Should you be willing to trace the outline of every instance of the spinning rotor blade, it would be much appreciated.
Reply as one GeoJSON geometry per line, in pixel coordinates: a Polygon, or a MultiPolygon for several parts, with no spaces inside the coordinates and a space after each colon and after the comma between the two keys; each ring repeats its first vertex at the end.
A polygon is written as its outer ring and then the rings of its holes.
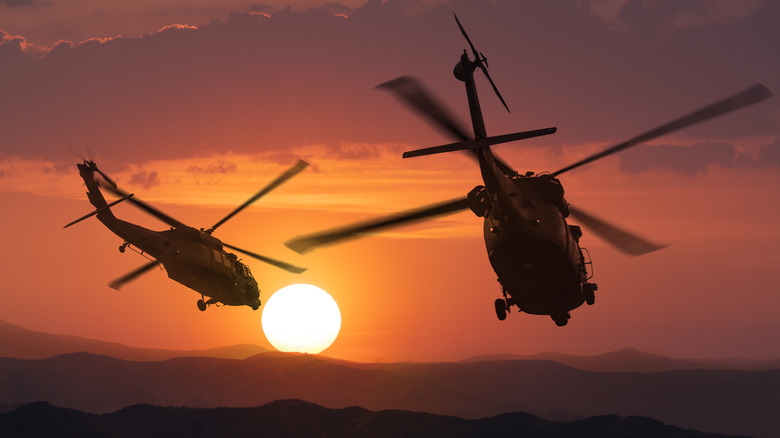
{"type": "Polygon", "coordinates": [[[157,209],[134,197],[132,197],[118,188],[110,186],[104,186],[105,189],[120,197],[127,197],[127,200],[149,214],[166,223],[175,228],[189,228],[188,226],[176,220],[157,209]]]}
{"type": "Polygon", "coordinates": [[[287,247],[301,254],[321,246],[331,245],[346,240],[355,239],[366,233],[423,220],[442,215],[449,214],[468,208],[468,197],[463,197],[441,203],[412,210],[388,217],[359,223],[323,232],[297,237],[284,243],[287,247]]]}
{"type": "Polygon", "coordinates": [[[405,75],[378,85],[374,88],[385,88],[395,93],[401,100],[415,111],[427,117],[432,124],[438,128],[444,133],[457,139],[462,141],[471,140],[467,132],[463,127],[447,109],[427,90],[423,87],[421,83],[411,76],[405,75]]]}
{"type": "Polygon", "coordinates": [[[159,262],[153,259],[152,261],[144,265],[120,278],[116,279],[109,283],[109,286],[115,290],[119,290],[124,284],[133,280],[137,277],[145,273],[153,268],[159,264],[159,262]]]}
{"type": "Polygon", "coordinates": [[[223,242],[223,246],[230,248],[257,259],[264,262],[288,271],[295,273],[302,273],[308,269],[299,267],[277,260],[264,256],[255,253],[241,248],[239,248],[223,242]]]}
{"type": "MultiPolygon", "coordinates": [[[[109,177],[97,167],[96,163],[90,159],[88,159],[81,157],[83,161],[84,165],[85,165],[93,171],[98,173],[111,187],[116,188],[117,184],[109,177]]],[[[93,155],[92,151],[89,151],[90,155],[93,155]]]]}
{"type": "Polygon", "coordinates": [[[299,159],[292,167],[278,177],[264,188],[257,193],[218,222],[205,232],[210,234],[216,229],[239,212],[260,198],[292,177],[306,168],[309,164],[304,161],[299,159]]]}
{"type": "MultiPolygon", "coordinates": [[[[416,112],[426,116],[431,123],[445,134],[461,141],[468,141],[472,139],[462,126],[430,92],[423,87],[421,83],[414,78],[407,75],[380,84],[375,88],[385,88],[395,93],[402,101],[416,112]]],[[[505,173],[510,174],[515,171],[494,153],[493,156],[496,163],[505,173]]],[[[469,150],[473,157],[478,156],[475,150],[469,150]]]]}
{"type": "Polygon", "coordinates": [[[624,142],[616,145],[557,171],[551,174],[555,176],[630,147],[652,139],[733,111],[759,102],[773,95],[763,84],[756,84],[747,90],[707,106],[624,142]]]}
{"type": "Polygon", "coordinates": [[[114,188],[117,188],[117,184],[103,172],[97,168],[97,166],[92,162],[90,162],[96,172],[100,174],[102,178],[104,178],[109,185],[114,188]]]}
{"type": "Polygon", "coordinates": [[[487,71],[487,60],[482,53],[477,51],[460,22],[455,13],[453,12],[454,17],[459,28],[472,50],[476,63],[482,71],[488,80],[497,96],[507,111],[510,112],[509,108],[501,95],[492,79],[487,71]]]}
{"type": "Polygon", "coordinates": [[[96,154],[90,148],[85,146],[88,158],[77,152],[71,147],[69,147],[70,153],[81,159],[83,163],[94,171],[98,173],[107,183],[115,188],[117,187],[116,183],[96,166],[96,163],[94,162],[94,158],[96,154]]]}
{"type": "Polygon", "coordinates": [[[570,205],[569,206],[571,216],[576,219],[618,250],[630,255],[637,256],[649,253],[666,247],[666,246],[655,244],[592,215],[570,205]]]}

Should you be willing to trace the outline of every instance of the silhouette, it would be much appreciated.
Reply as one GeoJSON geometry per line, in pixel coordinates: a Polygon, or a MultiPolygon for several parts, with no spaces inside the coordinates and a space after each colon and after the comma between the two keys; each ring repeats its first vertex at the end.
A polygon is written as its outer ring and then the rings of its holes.
{"type": "Polygon", "coordinates": [[[215,230],[236,214],[264,195],[307,167],[308,163],[301,160],[249,199],[207,230],[190,227],[176,220],[157,209],[120,190],[110,178],[97,168],[95,162],[86,160],[76,166],[88,189],[87,196],[96,210],[66,225],[68,227],[94,215],[110,230],[124,240],[119,249],[123,254],[128,247],[133,246],[150,261],[137,269],[109,283],[110,287],[118,290],[126,283],[160,265],[165,268],[169,277],[201,294],[201,298],[197,303],[199,309],[204,312],[209,305],[221,303],[226,305],[239,306],[246,305],[256,310],[261,304],[257,282],[246,265],[241,262],[235,254],[225,251],[226,247],[293,273],[300,273],[306,270],[223,242],[211,235],[215,230]],[[128,201],[172,227],[166,231],[153,231],[116,218],[110,208],[123,201],[128,201]],[[108,204],[101,191],[101,187],[119,196],[119,200],[108,204]],[[98,174],[103,179],[95,179],[98,174]]]}
{"type": "Polygon", "coordinates": [[[465,84],[474,135],[470,137],[441,104],[413,78],[406,76],[383,83],[379,87],[394,92],[406,104],[427,118],[433,124],[458,142],[406,152],[404,158],[455,151],[466,151],[479,162],[484,185],[476,186],[467,196],[405,212],[393,216],[299,237],[286,242],[287,246],[301,254],[318,247],[358,237],[364,233],[469,209],[479,217],[484,217],[484,237],[490,262],[498,277],[503,297],[495,300],[495,311],[499,320],[504,320],[512,306],[525,313],[550,316],[557,326],[565,326],[570,318],[570,311],[584,304],[594,305],[597,285],[591,282],[592,266],[587,250],[579,245],[583,230],[577,225],[569,225],[566,220],[570,215],[622,252],[636,256],[664,248],[569,204],[564,197],[564,189],[557,176],[635,145],[758,102],[771,96],[771,92],[760,84],[588,157],[554,172],[520,174],[491,151],[491,145],[555,133],[555,127],[491,137],[487,136],[473,74],[477,68],[483,72],[503,105],[509,109],[487,72],[487,58],[475,48],[456,16],[456,23],[470,46],[473,56],[473,61],[465,49],[454,69],[454,76],[465,84]]]}
{"type": "Polygon", "coordinates": [[[559,438],[590,436],[648,436],[672,438],[725,438],[725,435],[705,433],[666,425],[650,418],[609,415],[566,422],[554,422],[523,413],[509,413],[489,418],[471,420],[455,417],[399,410],[387,410],[376,412],[357,407],[330,409],[311,403],[289,398],[250,408],[233,408],[199,409],[184,407],[163,407],[139,404],[106,415],[96,415],[53,406],[45,402],[32,403],[0,416],[0,434],[6,437],[53,436],[135,436],[158,437],[182,436],[201,437],[209,436],[252,437],[261,436],[284,437],[318,436],[341,437],[368,436],[379,438],[390,437],[487,437],[554,436],[559,438]]]}
{"type": "Polygon", "coordinates": [[[0,400],[11,406],[43,400],[58,406],[94,413],[108,413],[139,403],[203,408],[259,406],[279,399],[298,398],[332,408],[358,406],[372,410],[398,409],[427,412],[473,419],[488,417],[507,412],[524,412],[554,420],[569,420],[606,414],[647,416],[677,426],[712,432],[742,434],[759,438],[780,436],[780,425],[775,418],[780,402],[780,370],[748,371],[709,369],[672,370],[663,372],[594,372],[575,369],[549,360],[497,360],[473,362],[395,363],[357,363],[315,355],[289,354],[274,352],[237,360],[202,357],[183,357],[160,361],[130,361],[83,353],[70,354],[39,360],[0,359],[0,376],[7,376],[0,388],[0,400]]]}

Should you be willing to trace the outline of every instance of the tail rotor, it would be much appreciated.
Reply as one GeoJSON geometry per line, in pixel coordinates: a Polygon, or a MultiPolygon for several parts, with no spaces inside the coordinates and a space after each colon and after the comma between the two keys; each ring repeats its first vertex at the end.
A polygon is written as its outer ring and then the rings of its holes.
{"type": "Polygon", "coordinates": [[[488,80],[497,96],[507,111],[510,112],[509,108],[494,82],[487,71],[488,65],[487,59],[482,52],[477,51],[477,50],[464,29],[455,13],[453,12],[454,17],[461,32],[467,41],[472,51],[474,58],[473,64],[480,69],[488,80]]]}

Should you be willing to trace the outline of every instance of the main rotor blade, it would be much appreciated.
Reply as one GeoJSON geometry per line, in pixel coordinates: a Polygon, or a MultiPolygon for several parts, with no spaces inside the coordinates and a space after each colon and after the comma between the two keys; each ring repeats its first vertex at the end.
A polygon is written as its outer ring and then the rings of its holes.
{"type": "Polygon", "coordinates": [[[637,256],[649,253],[666,247],[666,246],[653,243],[642,238],[581,210],[569,205],[571,216],[577,220],[614,247],[619,250],[630,255],[637,256]]]}
{"type": "Polygon", "coordinates": [[[468,208],[468,197],[463,197],[441,203],[412,210],[388,217],[366,221],[322,232],[297,237],[284,243],[287,247],[299,253],[303,254],[318,247],[334,244],[346,240],[355,239],[366,233],[396,226],[404,225],[442,215],[450,214],[468,208]]]}
{"type": "Polygon", "coordinates": [[[223,246],[227,247],[245,254],[259,260],[272,265],[291,272],[296,273],[302,273],[308,269],[299,267],[277,260],[240,248],[231,245],[223,242],[223,246]]]}
{"type": "Polygon", "coordinates": [[[630,147],[677,130],[684,128],[759,102],[773,95],[763,84],[756,84],[747,90],[707,106],[624,142],[616,145],[557,171],[551,174],[555,176],[630,147]]]}
{"type": "Polygon", "coordinates": [[[129,273],[121,277],[110,282],[109,285],[112,289],[118,290],[126,283],[131,281],[150,270],[159,264],[158,260],[153,260],[148,263],[129,273]]]}
{"type": "Polygon", "coordinates": [[[159,210],[142,201],[136,197],[129,197],[129,195],[120,189],[113,187],[111,185],[102,187],[120,197],[128,197],[127,200],[149,214],[166,223],[175,228],[191,228],[186,225],[176,220],[159,210]]]}
{"type": "Polygon", "coordinates": [[[210,228],[207,233],[211,234],[216,229],[239,212],[260,198],[306,168],[309,164],[304,161],[299,159],[293,166],[270,183],[264,188],[258,192],[210,228]]]}
{"type": "Polygon", "coordinates": [[[459,140],[463,141],[471,139],[466,130],[455,118],[421,83],[411,76],[405,75],[378,85],[374,88],[382,88],[387,89],[393,92],[406,104],[413,110],[427,117],[430,122],[445,134],[454,137],[459,140]]]}
{"type": "MultiPolygon", "coordinates": [[[[401,101],[407,105],[414,111],[423,114],[436,127],[445,134],[461,141],[467,141],[472,139],[464,128],[446,108],[434,97],[432,93],[425,89],[419,81],[412,77],[407,75],[380,84],[375,88],[384,88],[394,92],[401,101]]],[[[515,171],[494,153],[493,156],[496,163],[505,173],[511,174],[515,171]]],[[[478,153],[473,150],[467,151],[476,159],[478,153]]]]}
{"type": "Polygon", "coordinates": [[[98,173],[105,179],[108,184],[114,188],[118,187],[117,186],[117,185],[114,181],[98,168],[97,167],[94,163],[92,163],[94,170],[98,173]]]}

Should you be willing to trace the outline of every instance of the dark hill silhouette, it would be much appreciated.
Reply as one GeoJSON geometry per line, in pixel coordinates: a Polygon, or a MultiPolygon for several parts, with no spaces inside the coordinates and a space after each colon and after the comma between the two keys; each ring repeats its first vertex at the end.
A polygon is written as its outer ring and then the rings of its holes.
{"type": "Polygon", "coordinates": [[[85,352],[105,355],[128,360],[163,360],[175,357],[190,356],[202,356],[241,359],[269,350],[259,346],[246,344],[201,350],[169,350],[131,347],[118,343],[107,342],[69,335],[57,335],[34,331],[0,320],[0,357],[9,357],[29,359],[42,359],[64,354],[78,352],[85,352]]]}
{"type": "Polygon", "coordinates": [[[298,400],[281,400],[257,407],[204,409],[152,406],[147,404],[135,405],[110,414],[98,415],[53,406],[44,402],[33,403],[6,414],[0,414],[0,435],[6,437],[59,436],[127,436],[166,437],[175,436],[204,437],[220,436],[243,437],[269,436],[276,437],[392,437],[486,437],[547,436],[561,438],[591,436],[615,436],[678,438],[722,438],[726,435],[707,434],[666,425],[653,419],[638,417],[600,416],[566,423],[549,421],[525,413],[509,413],[489,418],[469,420],[456,417],[399,410],[372,411],[356,407],[331,409],[298,400]]]}
{"type": "Polygon", "coordinates": [[[620,350],[592,356],[570,355],[554,352],[550,352],[531,355],[522,355],[506,354],[477,356],[466,359],[460,362],[480,362],[496,360],[550,360],[582,370],[602,372],[657,372],[687,369],[720,369],[763,370],[780,369],[780,359],[723,358],[719,359],[679,359],[648,353],[632,348],[626,348],[620,350]]]}
{"type": "Polygon", "coordinates": [[[257,406],[281,399],[302,399],[332,408],[359,406],[372,410],[404,409],[473,419],[520,411],[543,416],[552,411],[563,411],[586,417],[609,414],[652,417],[669,424],[703,431],[767,437],[780,436],[776,413],[780,407],[780,371],[682,370],[653,373],[610,373],[582,371],[551,361],[534,360],[494,361],[466,363],[438,363],[360,364],[314,356],[271,353],[258,355],[242,360],[196,357],[185,357],[153,362],[137,362],[81,353],[39,360],[0,358],[0,401],[10,404],[45,400],[56,405],[96,413],[108,413],[140,402],[164,406],[221,407],[242,407],[257,406]]]}

